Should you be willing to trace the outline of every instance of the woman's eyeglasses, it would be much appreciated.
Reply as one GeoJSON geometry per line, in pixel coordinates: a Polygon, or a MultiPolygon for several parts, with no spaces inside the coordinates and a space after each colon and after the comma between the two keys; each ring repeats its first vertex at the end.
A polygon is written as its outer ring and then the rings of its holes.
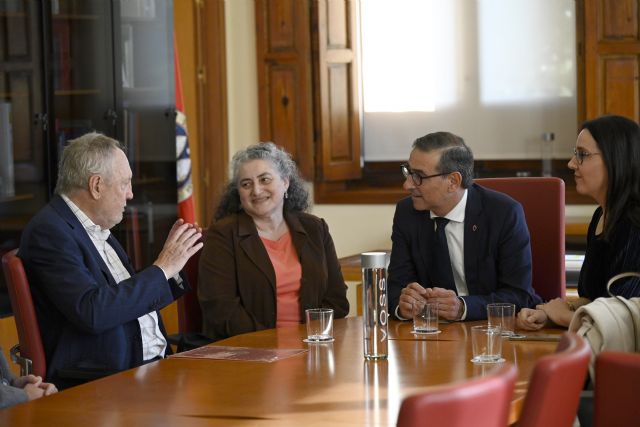
{"type": "Polygon", "coordinates": [[[423,180],[428,179],[435,177],[447,175],[451,172],[442,173],[430,175],[424,175],[419,172],[412,170],[407,163],[401,164],[401,170],[404,177],[407,178],[410,176],[413,182],[416,186],[420,186],[423,180]]]}
{"type": "Polygon", "coordinates": [[[582,165],[585,159],[592,155],[598,155],[602,154],[597,152],[596,153],[592,153],[574,148],[573,153],[576,158],[578,165],[582,165]]]}

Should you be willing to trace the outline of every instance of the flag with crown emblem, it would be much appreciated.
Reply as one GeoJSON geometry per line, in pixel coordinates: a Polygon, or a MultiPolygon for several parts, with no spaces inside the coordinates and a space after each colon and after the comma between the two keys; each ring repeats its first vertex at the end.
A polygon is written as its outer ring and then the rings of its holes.
{"type": "Polygon", "coordinates": [[[178,217],[189,223],[195,222],[195,212],[193,198],[192,171],[187,128],[182,92],[182,88],[177,47],[174,35],[174,56],[175,78],[176,116],[176,154],[177,158],[176,165],[177,171],[178,213],[178,217]]]}

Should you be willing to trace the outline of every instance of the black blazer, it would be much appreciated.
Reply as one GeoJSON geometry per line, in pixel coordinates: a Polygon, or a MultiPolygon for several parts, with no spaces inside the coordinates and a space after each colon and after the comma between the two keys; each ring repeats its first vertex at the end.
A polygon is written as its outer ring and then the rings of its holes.
{"type": "MultiPolygon", "coordinates": [[[[462,297],[467,305],[467,320],[486,319],[486,304],[493,302],[510,302],[516,304],[516,311],[523,307],[532,307],[541,302],[531,286],[531,254],[529,233],[521,205],[507,195],[473,184],[468,190],[464,227],[464,264],[467,287],[470,295],[462,297]]],[[[409,283],[416,282],[425,287],[433,287],[428,269],[433,257],[431,251],[434,235],[434,226],[429,211],[416,211],[410,198],[405,198],[397,204],[393,222],[392,241],[392,250],[389,268],[389,308],[391,313],[395,313],[401,290],[409,283]]]]}

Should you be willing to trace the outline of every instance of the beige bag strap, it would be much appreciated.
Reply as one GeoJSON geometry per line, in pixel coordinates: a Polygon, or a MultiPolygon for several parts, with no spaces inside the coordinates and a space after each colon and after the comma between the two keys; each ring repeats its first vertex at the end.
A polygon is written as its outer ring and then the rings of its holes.
{"type": "MultiPolygon", "coordinates": [[[[607,291],[610,296],[614,297],[618,300],[621,301],[630,313],[631,315],[631,319],[634,319],[633,311],[631,307],[630,308],[631,301],[623,297],[615,295],[611,292],[610,288],[613,283],[620,279],[628,277],[640,277],[640,273],[636,272],[624,272],[614,276],[608,281],[607,286],[607,291]]],[[[636,351],[640,349],[640,331],[638,326],[634,320],[632,323],[634,330],[634,335],[636,338],[636,351]]]]}
{"type": "Polygon", "coordinates": [[[629,277],[640,277],[640,273],[636,272],[623,272],[625,273],[621,273],[614,276],[610,279],[609,280],[607,284],[607,290],[608,294],[612,297],[617,297],[610,290],[611,285],[618,280],[622,278],[629,277]]]}

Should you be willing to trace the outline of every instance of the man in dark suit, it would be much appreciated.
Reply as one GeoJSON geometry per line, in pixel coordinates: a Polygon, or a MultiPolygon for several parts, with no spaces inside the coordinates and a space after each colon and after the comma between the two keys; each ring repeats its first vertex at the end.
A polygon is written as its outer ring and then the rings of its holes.
{"type": "Polygon", "coordinates": [[[64,379],[64,371],[106,373],[127,369],[163,357],[170,352],[161,318],[157,310],[169,304],[186,291],[179,273],[188,259],[202,247],[200,227],[178,220],[172,227],[162,250],[153,265],[136,273],[123,249],[108,230],[121,221],[126,204],[133,196],[131,188],[132,173],[125,153],[119,142],[98,133],[90,133],[70,142],[65,148],[60,163],[55,197],[32,219],[23,232],[19,252],[29,280],[43,340],[47,365],[47,378],[62,388],[72,384],[64,379]]]}
{"type": "Polygon", "coordinates": [[[521,205],[506,195],[482,187],[473,183],[473,154],[460,137],[446,132],[437,132],[421,137],[414,142],[408,163],[401,166],[405,179],[403,186],[411,195],[397,203],[392,232],[392,250],[389,268],[389,309],[398,319],[411,319],[413,304],[421,305],[428,301],[438,303],[440,317],[449,320],[473,320],[486,318],[486,304],[493,302],[513,302],[518,310],[523,307],[532,307],[541,302],[531,286],[531,255],[529,234],[521,205]]]}

